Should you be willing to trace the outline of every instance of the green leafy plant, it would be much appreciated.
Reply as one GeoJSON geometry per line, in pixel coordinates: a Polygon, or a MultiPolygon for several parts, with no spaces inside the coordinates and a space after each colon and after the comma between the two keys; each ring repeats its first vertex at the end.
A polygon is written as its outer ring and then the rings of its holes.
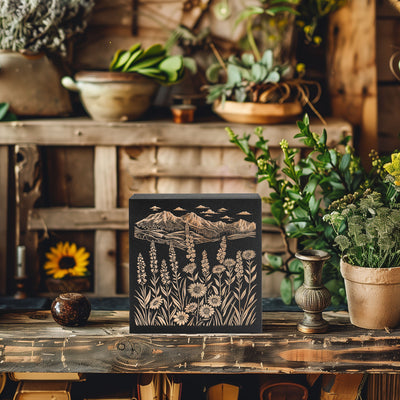
{"type": "Polygon", "coordinates": [[[3,122],[9,121],[13,121],[17,120],[17,118],[15,114],[9,111],[9,103],[2,102],[1,104],[0,102],[0,121],[5,121],[3,122]]]}
{"type": "Polygon", "coordinates": [[[281,40],[288,28],[290,21],[294,19],[296,27],[303,32],[306,43],[311,43],[318,46],[322,41],[317,29],[322,19],[342,7],[346,2],[346,0],[259,0],[259,5],[249,5],[242,11],[236,21],[236,25],[245,22],[246,26],[246,36],[245,41],[251,49],[259,61],[261,57],[259,50],[260,42],[273,47],[281,40]],[[257,43],[255,32],[262,37],[257,43]]]}
{"type": "Polygon", "coordinates": [[[246,160],[256,165],[259,182],[266,182],[271,190],[270,194],[262,200],[270,205],[270,216],[264,219],[263,222],[274,226],[279,230],[284,241],[286,252],[285,256],[277,255],[267,255],[269,263],[263,267],[270,273],[279,272],[284,274],[281,286],[282,299],[287,303],[291,303],[293,291],[303,283],[303,272],[301,263],[295,258],[289,244],[290,239],[296,239],[298,249],[308,248],[325,250],[332,254],[324,269],[324,284],[332,292],[332,304],[337,305],[345,301],[344,285],[339,270],[339,262],[340,254],[334,242],[336,236],[333,227],[323,218],[328,212],[329,204],[360,189],[375,185],[376,179],[381,182],[378,174],[368,174],[362,166],[359,158],[354,155],[354,150],[349,144],[351,136],[344,136],[336,148],[330,148],[326,129],[319,135],[311,130],[308,115],[304,119],[296,124],[300,131],[295,137],[305,143],[309,148],[309,155],[299,158],[299,150],[290,148],[286,140],[282,140],[280,144],[283,156],[282,166],[272,158],[268,144],[268,140],[264,138],[261,127],[256,128],[254,134],[256,141],[252,142],[252,135],[246,134],[240,137],[227,127],[231,141],[243,151],[246,160]],[[340,151],[341,146],[345,151],[340,151]]]}
{"type": "Polygon", "coordinates": [[[78,33],[83,32],[87,24],[88,19],[94,6],[94,0],[69,0],[59,1],[33,0],[17,0],[13,1],[4,1],[0,2],[0,49],[18,51],[27,51],[35,53],[42,52],[55,52],[65,56],[67,52],[66,41],[78,33]]]}
{"type": "Polygon", "coordinates": [[[373,185],[365,191],[359,191],[334,202],[329,207],[330,213],[324,216],[324,220],[330,223],[334,230],[336,244],[342,257],[350,264],[369,268],[396,267],[400,266],[400,204],[399,200],[400,184],[400,153],[392,153],[391,162],[384,164],[382,160],[374,154],[375,177],[373,185]]]}
{"type": "Polygon", "coordinates": [[[192,69],[196,67],[188,60],[179,55],[169,56],[164,46],[157,44],[153,45],[146,49],[142,48],[141,43],[136,43],[128,50],[117,50],[109,66],[109,71],[130,72],[137,73],[156,80],[164,85],[174,84],[182,80],[185,72],[185,67],[192,69]]]}
{"type": "Polygon", "coordinates": [[[282,64],[275,62],[272,50],[266,50],[262,56],[261,60],[257,61],[252,53],[244,53],[240,58],[233,55],[229,57],[226,63],[219,62],[210,66],[207,70],[207,79],[215,84],[205,87],[208,92],[207,99],[207,103],[212,103],[217,100],[224,101],[228,100],[240,102],[273,103],[279,103],[299,101],[303,104],[309,104],[315,113],[319,116],[317,111],[312,104],[319,100],[320,94],[320,87],[318,83],[301,79],[301,74],[304,73],[304,65],[299,65],[296,70],[301,73],[298,78],[292,78],[293,72],[293,68],[287,64],[282,64]],[[224,79],[224,83],[215,83],[219,80],[221,69],[225,72],[224,79]],[[310,88],[314,87],[316,93],[311,100],[310,88]]]}

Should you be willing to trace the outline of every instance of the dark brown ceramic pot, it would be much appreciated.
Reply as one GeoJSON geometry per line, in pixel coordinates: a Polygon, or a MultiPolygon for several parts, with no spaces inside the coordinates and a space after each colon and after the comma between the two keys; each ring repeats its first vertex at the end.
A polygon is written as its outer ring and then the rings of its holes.
{"type": "Polygon", "coordinates": [[[91,306],[89,300],[83,295],[79,293],[65,293],[58,296],[53,302],[51,306],[51,312],[54,319],[58,324],[65,326],[80,326],[85,325],[89,317],[91,310],[91,306]]]}

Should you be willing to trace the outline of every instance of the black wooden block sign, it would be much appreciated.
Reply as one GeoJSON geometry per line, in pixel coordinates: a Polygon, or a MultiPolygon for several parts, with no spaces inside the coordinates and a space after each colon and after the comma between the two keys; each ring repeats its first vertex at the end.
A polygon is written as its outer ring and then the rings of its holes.
{"type": "Polygon", "coordinates": [[[130,333],[210,333],[217,332],[236,333],[240,332],[255,333],[261,332],[261,198],[255,194],[139,194],[131,196],[129,204],[130,243],[130,333]]]}

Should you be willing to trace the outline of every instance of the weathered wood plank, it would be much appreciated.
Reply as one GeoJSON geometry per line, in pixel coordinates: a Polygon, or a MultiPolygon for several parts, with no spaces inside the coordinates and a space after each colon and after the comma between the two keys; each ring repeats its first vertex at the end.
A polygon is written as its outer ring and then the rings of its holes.
{"type": "MultiPolygon", "coordinates": [[[[95,233],[95,247],[94,252],[95,274],[95,293],[99,296],[112,296],[116,294],[116,255],[117,251],[116,232],[112,230],[97,230],[95,233]]],[[[117,204],[117,151],[115,147],[95,146],[94,170],[95,188],[95,206],[106,210],[115,208],[117,204]]]]}
{"type": "Polygon", "coordinates": [[[46,200],[50,205],[60,207],[64,206],[75,207],[91,207],[94,203],[93,152],[93,148],[89,147],[47,147],[43,153],[44,161],[46,168],[46,177],[43,182],[47,185],[43,189],[43,193],[46,193],[46,200]]]}
{"type": "Polygon", "coordinates": [[[349,324],[347,312],[327,312],[323,314],[330,323],[330,331],[325,334],[303,334],[297,331],[296,326],[301,317],[301,313],[264,313],[263,334],[206,334],[200,335],[166,334],[140,335],[128,333],[128,311],[93,311],[86,326],[78,328],[61,327],[53,321],[48,310],[28,313],[0,315],[0,371],[63,372],[134,372],[223,373],[313,373],[400,372],[400,329],[391,332],[363,330],[349,324]]]}
{"type": "Polygon", "coordinates": [[[369,161],[369,153],[371,148],[377,148],[377,78],[376,55],[375,1],[363,0],[355,0],[348,3],[337,12],[333,13],[331,17],[328,31],[327,68],[328,84],[331,96],[332,111],[333,115],[347,119],[360,133],[358,144],[358,150],[363,161],[367,166],[369,161]]]}
{"type": "Polygon", "coordinates": [[[400,85],[388,86],[384,86],[380,86],[378,92],[379,93],[378,100],[378,107],[380,111],[378,116],[379,138],[380,138],[378,150],[383,153],[390,153],[395,149],[399,149],[400,147],[399,129],[400,123],[400,115],[399,111],[400,107],[400,85]]]}
{"type": "Polygon", "coordinates": [[[74,208],[54,207],[52,208],[37,208],[30,211],[28,221],[28,229],[33,231],[37,230],[41,230],[45,227],[51,230],[129,230],[128,221],[129,215],[128,208],[99,209],[97,208],[74,208]]]}
{"type": "Polygon", "coordinates": [[[8,231],[8,191],[9,187],[8,184],[9,152],[8,146],[0,146],[0,239],[0,295],[5,295],[7,288],[7,247],[9,242],[8,231]]]}
{"type": "MultiPolygon", "coordinates": [[[[7,145],[31,143],[48,146],[93,146],[97,145],[112,146],[163,146],[192,147],[196,146],[203,147],[233,147],[229,140],[224,128],[229,125],[239,135],[245,132],[250,133],[255,129],[249,125],[228,123],[223,121],[209,122],[204,122],[193,124],[174,124],[173,122],[159,121],[130,122],[126,123],[103,123],[83,118],[43,120],[31,120],[12,122],[2,122],[0,129],[0,145],[9,144],[7,145]]],[[[280,139],[288,139],[290,146],[302,146],[298,140],[292,138],[298,131],[295,124],[276,125],[264,126],[264,135],[270,139],[269,143],[271,147],[279,147],[280,139]]],[[[316,132],[322,132],[323,127],[327,129],[330,140],[334,143],[338,141],[343,134],[352,132],[352,126],[342,119],[327,119],[327,127],[317,121],[312,121],[312,129],[316,132]]]]}
{"type": "MultiPolygon", "coordinates": [[[[377,48],[376,46],[377,54],[377,61],[378,82],[393,82],[397,83],[397,80],[390,69],[390,59],[393,54],[399,51],[400,47],[400,18],[386,18],[384,19],[377,19],[376,23],[377,35],[377,48]]],[[[378,102],[380,99],[379,94],[378,96],[378,102]]],[[[397,16],[400,17],[400,12],[397,16]]],[[[399,58],[398,56],[397,61],[398,63],[399,58]]]]}
{"type": "Polygon", "coordinates": [[[36,290],[39,284],[40,277],[36,254],[37,254],[38,240],[36,233],[28,230],[28,213],[34,206],[41,194],[41,186],[42,178],[38,167],[39,163],[39,151],[37,145],[16,145],[14,148],[14,156],[15,160],[14,164],[15,178],[15,206],[16,210],[15,221],[15,246],[22,245],[26,247],[26,273],[30,286],[28,290],[36,290]]]}

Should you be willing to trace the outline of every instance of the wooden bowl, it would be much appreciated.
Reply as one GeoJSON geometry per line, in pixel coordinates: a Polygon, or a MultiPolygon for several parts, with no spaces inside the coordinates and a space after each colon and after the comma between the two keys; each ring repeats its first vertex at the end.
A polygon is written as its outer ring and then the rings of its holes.
{"type": "Polygon", "coordinates": [[[273,103],[259,103],[226,101],[222,103],[219,101],[214,103],[213,107],[213,111],[225,120],[229,122],[255,124],[272,124],[286,122],[293,120],[301,114],[303,109],[299,101],[279,104],[273,103]]]}

